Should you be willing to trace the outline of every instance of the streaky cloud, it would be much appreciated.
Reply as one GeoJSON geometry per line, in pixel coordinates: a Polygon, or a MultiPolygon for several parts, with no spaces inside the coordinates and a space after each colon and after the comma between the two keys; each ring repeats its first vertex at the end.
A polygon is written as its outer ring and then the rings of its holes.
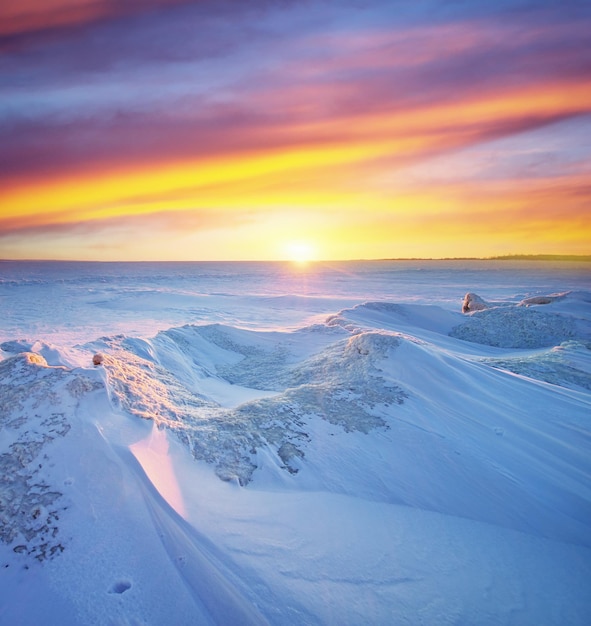
{"type": "MultiPolygon", "coordinates": [[[[544,26],[528,30],[526,24],[463,23],[419,27],[401,32],[380,30],[358,32],[350,38],[341,32],[327,39],[321,35],[294,37],[283,45],[283,62],[274,67],[256,63],[243,74],[231,70],[215,77],[216,55],[192,64],[168,62],[163,66],[132,67],[138,78],[122,91],[125,72],[91,80],[85,88],[74,89],[66,83],[77,75],[65,73],[63,89],[58,87],[53,98],[37,105],[34,90],[19,112],[8,104],[0,131],[4,147],[0,170],[6,178],[18,174],[62,171],[68,168],[103,167],[120,162],[143,163],[307,145],[339,144],[371,133],[400,135],[382,122],[387,119],[403,121],[423,109],[426,132],[433,133],[442,104],[461,108],[467,103],[491,100],[493,109],[500,98],[530,100],[523,112],[516,106],[514,116],[499,108],[497,119],[470,120],[466,125],[475,125],[473,137],[485,139],[498,131],[506,134],[530,126],[542,126],[562,118],[580,115],[591,110],[589,98],[576,103],[576,89],[588,82],[591,48],[586,42],[585,24],[544,26]],[[553,108],[536,105],[544,93],[563,93],[553,108]],[[159,72],[159,88],[155,90],[141,78],[149,79],[151,69],[159,72]],[[193,72],[203,80],[197,88],[185,80],[193,72]]],[[[448,135],[463,126],[441,119],[441,132],[448,135]]],[[[23,88],[13,89],[14,95],[22,100],[23,88]]],[[[76,58],[70,49],[67,58],[76,58]]]]}
{"type": "MultiPolygon", "coordinates": [[[[189,230],[207,230],[213,228],[218,228],[227,222],[227,215],[215,210],[206,208],[174,211],[168,210],[149,213],[131,214],[102,218],[72,220],[68,212],[58,212],[27,216],[23,218],[0,219],[0,239],[10,239],[26,237],[73,236],[96,235],[98,230],[106,234],[118,232],[129,235],[137,231],[165,232],[169,234],[180,233],[189,230]]],[[[249,211],[234,211],[232,217],[235,223],[247,223],[253,218],[249,211]]]]}

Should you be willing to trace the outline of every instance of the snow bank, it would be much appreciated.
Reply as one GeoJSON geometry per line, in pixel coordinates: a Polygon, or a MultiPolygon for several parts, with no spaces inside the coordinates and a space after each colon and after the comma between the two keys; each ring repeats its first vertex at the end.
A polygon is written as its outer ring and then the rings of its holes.
{"type": "MultiPolygon", "coordinates": [[[[106,351],[105,366],[113,399],[127,413],[147,418],[170,430],[196,459],[212,464],[219,478],[243,485],[271,476],[283,486],[290,481],[275,470],[296,477],[300,486],[409,505],[565,541],[590,544],[586,499],[590,496],[578,478],[581,467],[591,470],[583,455],[572,455],[587,407],[575,397],[556,397],[530,380],[517,381],[502,370],[517,370],[517,355],[469,357],[451,352],[449,341],[442,333],[458,316],[437,309],[382,303],[367,303],[328,318],[327,323],[289,333],[250,331],[216,325],[173,328],[140,343],[116,336],[88,346],[106,351]],[[559,423],[566,410],[575,429],[566,432],[559,423]],[[418,320],[414,336],[409,334],[414,312],[418,320]],[[549,462],[562,469],[558,473],[543,469],[549,462]],[[484,485],[492,485],[487,499],[480,497],[484,485]],[[445,352],[432,341],[439,336],[445,343],[445,352]],[[219,403],[219,395],[236,401],[219,403]],[[398,480],[383,481],[391,474],[398,480]]],[[[553,368],[555,380],[566,386],[575,379],[584,388],[587,374],[553,368]]],[[[495,327],[498,336],[516,331],[502,314],[495,327]]],[[[554,333],[568,319],[557,313],[549,315],[554,333]]],[[[515,307],[497,309],[528,316],[533,310],[515,307]]],[[[548,330],[529,325],[537,342],[548,330]]]]}
{"type": "Polygon", "coordinates": [[[56,623],[65,624],[162,623],[191,624],[263,624],[267,622],[251,601],[244,598],[238,569],[232,571],[205,539],[183,521],[154,487],[144,469],[128,451],[131,446],[146,465],[146,423],[112,413],[100,370],[71,370],[61,367],[50,367],[39,354],[24,353],[0,362],[0,466],[0,491],[2,518],[0,541],[0,614],[3,623],[18,624],[56,623]]]}
{"type": "Polygon", "coordinates": [[[70,376],[64,368],[49,368],[44,358],[38,354],[27,352],[0,363],[0,434],[2,445],[0,460],[0,539],[13,547],[13,551],[43,561],[63,551],[62,539],[59,535],[59,517],[66,505],[60,488],[44,481],[43,462],[46,448],[57,438],[65,436],[71,428],[67,415],[71,411],[80,390],[92,386],[86,379],[70,376]],[[65,386],[64,402],[55,401],[55,410],[48,413],[38,410],[45,404],[48,394],[55,394],[55,387],[65,386]]]}
{"type": "MultiPolygon", "coordinates": [[[[576,339],[591,340],[591,320],[588,315],[582,318],[569,313],[570,294],[560,294],[552,296],[528,298],[512,306],[501,306],[479,310],[471,313],[465,322],[453,328],[449,334],[453,337],[481,344],[506,348],[540,348],[557,345],[563,342],[576,339]],[[554,308],[548,305],[562,301],[563,306],[554,308]],[[537,304],[544,305],[542,311],[532,307],[537,304]]],[[[572,299],[574,307],[581,299],[581,295],[586,298],[585,294],[573,294],[572,299]]]]}
{"type": "Polygon", "coordinates": [[[295,356],[288,347],[296,341],[286,333],[260,333],[214,326],[176,328],[161,333],[150,342],[150,347],[122,338],[106,338],[91,345],[106,352],[104,366],[108,374],[112,397],[117,406],[134,415],[152,420],[171,429],[190,448],[195,458],[213,463],[220,478],[248,484],[257,466],[256,456],[259,449],[272,445],[287,472],[298,473],[297,463],[305,454],[302,447],[310,435],[302,428],[303,420],[312,415],[339,425],[346,431],[366,431],[387,425],[377,408],[403,403],[405,394],[394,382],[383,379],[376,364],[399,346],[399,339],[390,333],[382,332],[352,334],[337,332],[326,326],[326,337],[321,338],[318,328],[297,335],[299,342],[308,342],[308,348],[295,356]],[[257,396],[230,407],[216,402],[222,385],[234,397],[257,396]],[[318,343],[327,345],[318,350],[318,343]]]}
{"type": "Polygon", "coordinates": [[[452,329],[450,336],[467,341],[505,348],[538,348],[552,346],[577,337],[577,333],[573,326],[573,320],[556,314],[549,314],[530,309],[514,308],[497,308],[480,311],[463,324],[452,329]]]}

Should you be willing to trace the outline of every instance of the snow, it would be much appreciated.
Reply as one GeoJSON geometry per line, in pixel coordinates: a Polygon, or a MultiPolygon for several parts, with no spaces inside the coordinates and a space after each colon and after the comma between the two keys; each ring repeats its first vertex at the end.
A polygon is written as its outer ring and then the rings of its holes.
{"type": "MultiPolygon", "coordinates": [[[[310,277],[315,293],[265,292],[263,268],[247,266],[233,277],[225,267],[207,269],[220,280],[198,295],[217,301],[203,319],[193,319],[185,307],[194,275],[175,274],[150,281],[143,274],[136,282],[151,297],[137,299],[136,320],[118,317],[131,303],[132,276],[109,284],[110,303],[97,318],[86,294],[96,280],[87,266],[61,283],[37,270],[35,281],[18,273],[2,282],[1,296],[19,292],[2,331],[0,367],[0,624],[124,624],[586,624],[591,610],[591,293],[577,272],[547,270],[547,290],[507,284],[506,269],[480,271],[481,285],[468,284],[467,274],[449,269],[448,290],[441,284],[442,267],[426,266],[415,293],[408,289],[416,268],[387,274],[383,264],[360,264],[362,280],[341,271],[331,291],[327,277],[310,277]],[[54,313],[31,312],[40,287],[61,299],[67,291],[72,313],[55,325],[54,313]],[[488,308],[461,314],[462,297],[468,290],[482,294],[488,308]],[[244,292],[244,275],[255,278],[257,293],[244,292]],[[384,299],[394,276],[404,288],[384,299]],[[167,318],[184,317],[182,324],[161,327],[167,318]],[[79,330],[81,312],[90,320],[88,329],[79,330]],[[101,366],[91,364],[97,351],[105,357],[101,366]]],[[[539,264],[529,273],[532,283],[543,282],[539,264]]],[[[267,277],[272,284],[279,270],[272,266],[267,277]]]]}

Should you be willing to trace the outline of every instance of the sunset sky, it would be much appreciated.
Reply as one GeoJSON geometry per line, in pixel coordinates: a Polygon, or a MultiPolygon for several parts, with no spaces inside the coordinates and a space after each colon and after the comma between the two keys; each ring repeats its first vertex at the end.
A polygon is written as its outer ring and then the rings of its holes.
{"type": "Polygon", "coordinates": [[[123,260],[223,260],[304,258],[335,259],[484,256],[511,254],[591,254],[591,1],[347,0],[333,1],[241,0],[1,0],[0,5],[0,258],[123,260]]]}

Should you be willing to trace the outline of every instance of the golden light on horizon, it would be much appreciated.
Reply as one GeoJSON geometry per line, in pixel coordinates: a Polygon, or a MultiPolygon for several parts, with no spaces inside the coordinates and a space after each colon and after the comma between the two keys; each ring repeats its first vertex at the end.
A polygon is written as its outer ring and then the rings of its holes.
{"type": "Polygon", "coordinates": [[[303,240],[296,241],[291,241],[285,244],[284,248],[287,259],[288,260],[298,265],[306,265],[309,263],[317,260],[317,252],[315,247],[311,242],[303,240]]]}

